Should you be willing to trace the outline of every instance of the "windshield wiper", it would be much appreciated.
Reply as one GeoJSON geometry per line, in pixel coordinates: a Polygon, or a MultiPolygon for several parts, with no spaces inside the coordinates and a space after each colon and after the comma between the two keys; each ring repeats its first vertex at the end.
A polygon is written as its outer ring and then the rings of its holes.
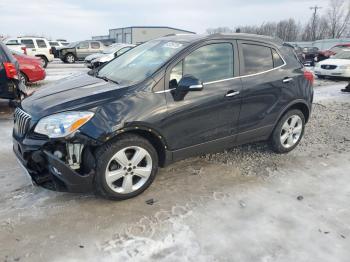
{"type": "Polygon", "coordinates": [[[104,80],[107,82],[111,82],[117,84],[119,84],[117,81],[110,79],[105,76],[99,76],[97,73],[96,77],[104,80]]]}

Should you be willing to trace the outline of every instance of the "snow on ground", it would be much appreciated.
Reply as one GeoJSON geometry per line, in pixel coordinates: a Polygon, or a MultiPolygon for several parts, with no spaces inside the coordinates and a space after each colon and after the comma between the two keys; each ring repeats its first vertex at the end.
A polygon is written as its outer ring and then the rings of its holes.
{"type": "MultiPolygon", "coordinates": [[[[217,153],[181,161],[161,170],[153,185],[139,197],[126,201],[116,202],[100,199],[91,194],[74,194],[53,192],[32,185],[16,161],[11,149],[11,115],[4,101],[0,101],[0,218],[0,261],[203,261],[326,261],[350,261],[350,214],[348,206],[350,202],[350,95],[338,91],[348,83],[316,80],[315,89],[315,103],[312,116],[301,144],[288,155],[276,155],[269,150],[265,143],[247,145],[217,153]],[[154,205],[145,204],[148,199],[154,199],[154,205]]],[[[40,88],[63,77],[88,71],[82,64],[68,65],[56,61],[47,67],[47,79],[31,88],[40,88]]]]}

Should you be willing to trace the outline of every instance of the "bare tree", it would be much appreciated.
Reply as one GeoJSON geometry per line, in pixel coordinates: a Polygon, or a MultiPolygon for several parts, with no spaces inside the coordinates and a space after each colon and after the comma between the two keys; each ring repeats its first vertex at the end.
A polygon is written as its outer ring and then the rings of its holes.
{"type": "Polygon", "coordinates": [[[330,3],[327,12],[326,20],[328,25],[329,35],[330,38],[338,38],[342,37],[348,28],[349,27],[350,17],[350,5],[349,1],[341,0],[330,0],[330,3]]]}
{"type": "Polygon", "coordinates": [[[219,27],[217,28],[208,28],[206,31],[207,34],[225,33],[231,33],[234,31],[228,27],[219,27]]]}
{"type": "Polygon", "coordinates": [[[299,35],[301,30],[300,27],[301,27],[299,23],[298,25],[293,18],[291,18],[287,20],[283,20],[277,23],[276,32],[276,36],[280,38],[285,41],[294,41],[298,40],[299,35]]]}

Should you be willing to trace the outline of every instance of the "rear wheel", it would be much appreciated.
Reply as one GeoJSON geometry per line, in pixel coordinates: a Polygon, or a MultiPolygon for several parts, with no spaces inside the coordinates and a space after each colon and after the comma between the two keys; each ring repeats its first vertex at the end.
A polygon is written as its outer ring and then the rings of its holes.
{"type": "Polygon", "coordinates": [[[48,64],[48,61],[46,57],[44,56],[37,56],[40,58],[41,64],[43,68],[46,68],[48,64]]]}
{"type": "Polygon", "coordinates": [[[295,109],[289,111],[280,119],[273,132],[270,139],[270,143],[273,150],[278,153],[286,153],[292,151],[299,143],[304,133],[305,125],[305,118],[303,114],[300,110],[295,109]]]}
{"type": "Polygon", "coordinates": [[[134,197],[140,194],[150,186],[156,175],[158,168],[158,156],[156,151],[154,148],[148,141],[141,137],[136,135],[123,135],[116,142],[105,145],[100,148],[96,154],[97,156],[97,170],[95,180],[95,188],[97,193],[106,198],[117,200],[121,200],[134,197]]]}

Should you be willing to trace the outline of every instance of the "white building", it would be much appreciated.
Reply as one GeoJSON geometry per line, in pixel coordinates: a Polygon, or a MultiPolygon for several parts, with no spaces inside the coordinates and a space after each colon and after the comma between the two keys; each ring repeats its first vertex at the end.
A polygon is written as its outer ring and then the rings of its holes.
{"type": "Polygon", "coordinates": [[[132,44],[138,44],[160,37],[171,34],[195,34],[195,32],[169,27],[157,26],[132,26],[134,27],[129,27],[110,29],[109,31],[109,35],[101,36],[93,36],[92,39],[107,42],[125,43],[132,44]]]}

